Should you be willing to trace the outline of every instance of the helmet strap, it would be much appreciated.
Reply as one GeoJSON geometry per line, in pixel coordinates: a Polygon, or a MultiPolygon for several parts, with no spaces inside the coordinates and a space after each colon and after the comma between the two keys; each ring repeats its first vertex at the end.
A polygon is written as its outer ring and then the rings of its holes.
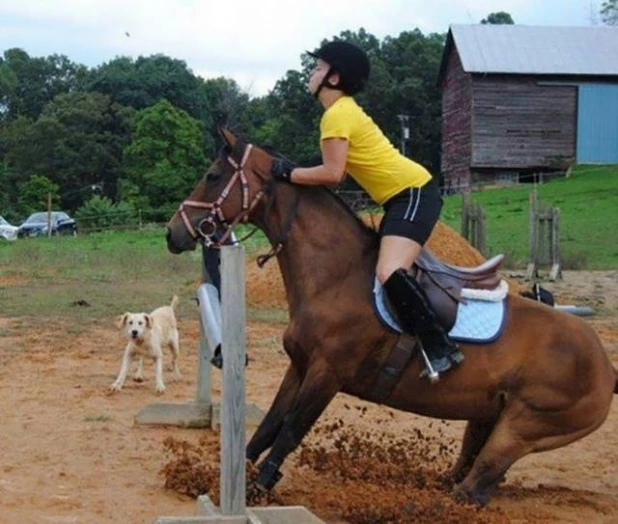
{"type": "Polygon", "coordinates": [[[324,87],[331,89],[340,89],[338,85],[335,85],[329,82],[329,77],[335,72],[336,72],[331,66],[319,85],[314,95],[315,98],[317,99],[321,91],[324,87]]]}

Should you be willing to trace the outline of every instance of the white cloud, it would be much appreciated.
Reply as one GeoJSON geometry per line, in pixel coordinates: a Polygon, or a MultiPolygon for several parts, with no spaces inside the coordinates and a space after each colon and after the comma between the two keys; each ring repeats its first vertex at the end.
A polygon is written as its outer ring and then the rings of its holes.
{"type": "Polygon", "coordinates": [[[504,0],[498,8],[494,0],[432,0],[272,0],[239,0],[227,2],[215,0],[4,0],[0,6],[0,51],[10,47],[21,47],[33,55],[65,54],[73,60],[93,66],[121,55],[136,56],[161,53],[184,60],[197,73],[234,78],[242,87],[253,86],[253,95],[264,94],[286,71],[300,67],[300,53],[345,30],[358,30],[361,26],[377,37],[393,36],[418,27],[424,32],[446,32],[450,23],[477,23],[491,12],[502,10],[509,12],[517,23],[544,25],[582,25],[588,23],[589,5],[583,6],[581,0],[504,0]]]}

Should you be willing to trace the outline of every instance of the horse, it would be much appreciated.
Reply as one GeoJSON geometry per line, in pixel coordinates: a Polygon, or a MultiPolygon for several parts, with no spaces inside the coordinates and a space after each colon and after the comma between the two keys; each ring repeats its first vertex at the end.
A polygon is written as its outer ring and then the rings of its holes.
{"type": "Polygon", "coordinates": [[[560,448],[597,430],[607,417],[614,394],[618,393],[618,373],[613,367],[595,331],[584,320],[512,293],[505,299],[510,313],[503,334],[494,342],[485,345],[461,344],[466,361],[433,384],[419,376],[423,367],[420,359],[409,359],[393,389],[377,401],[373,390],[381,370],[399,337],[377,318],[372,302],[372,289],[380,236],[368,227],[329,188],[276,182],[269,173],[276,154],[246,142],[227,129],[220,130],[225,143],[221,153],[169,221],[166,234],[168,250],[175,254],[194,249],[201,240],[210,243],[215,230],[228,232],[239,222],[248,222],[262,230],[272,246],[269,256],[276,256],[284,284],[290,319],[282,339],[290,363],[270,408],[246,446],[246,458],[254,464],[269,450],[258,466],[257,486],[270,491],[282,475],[279,470],[287,456],[294,450],[339,391],[400,410],[435,418],[467,421],[458,459],[446,475],[454,497],[486,505],[512,464],[527,454],[560,448]]]}

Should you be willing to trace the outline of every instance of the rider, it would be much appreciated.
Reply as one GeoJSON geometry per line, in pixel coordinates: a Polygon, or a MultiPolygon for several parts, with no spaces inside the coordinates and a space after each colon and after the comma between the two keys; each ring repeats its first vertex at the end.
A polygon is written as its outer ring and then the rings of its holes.
{"type": "Polygon", "coordinates": [[[442,201],[438,185],[426,169],[398,152],[378,127],[352,97],[363,89],[369,77],[370,67],[367,55],[359,47],[344,41],[333,41],[324,45],[316,53],[308,53],[317,60],[309,78],[309,90],[325,109],[320,123],[322,164],[312,167],[298,167],[283,158],[273,162],[272,173],[276,179],[296,184],[315,185],[334,185],[340,182],[347,171],[385,211],[380,227],[381,240],[376,272],[405,330],[418,336],[435,372],[443,372],[462,362],[464,357],[455,343],[450,340],[437,318],[423,289],[407,272],[420,253],[439,217],[442,201]]]}

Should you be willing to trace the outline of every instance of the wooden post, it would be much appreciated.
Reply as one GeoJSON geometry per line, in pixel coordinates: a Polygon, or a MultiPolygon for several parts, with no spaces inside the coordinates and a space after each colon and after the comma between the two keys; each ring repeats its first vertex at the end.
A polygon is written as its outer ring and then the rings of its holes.
{"type": "Polygon", "coordinates": [[[533,280],[537,275],[537,223],[536,219],[537,211],[537,197],[536,190],[533,190],[529,196],[529,260],[525,280],[533,280]]]}
{"type": "Polygon", "coordinates": [[[485,218],[485,214],[483,208],[477,203],[477,242],[476,247],[480,253],[484,256],[486,256],[486,239],[485,218]]]}
{"type": "Polygon", "coordinates": [[[551,233],[552,255],[551,263],[552,265],[550,273],[550,280],[554,281],[562,278],[561,267],[561,257],[559,240],[560,218],[560,211],[557,207],[552,209],[552,215],[553,213],[551,233]]]}
{"type": "Polygon", "coordinates": [[[245,306],[244,247],[237,245],[221,247],[222,263],[222,345],[224,365],[223,369],[221,419],[221,468],[220,485],[221,501],[220,506],[222,515],[246,515],[245,430],[245,323],[246,319],[245,306]]]}
{"type": "Polygon", "coordinates": [[[48,231],[47,236],[50,237],[52,236],[52,222],[51,218],[52,210],[52,193],[48,191],[47,200],[47,221],[48,231]]]}
{"type": "Polygon", "coordinates": [[[470,196],[468,191],[464,191],[462,194],[462,200],[461,223],[461,234],[464,239],[469,239],[469,214],[470,200],[470,196]]]}

